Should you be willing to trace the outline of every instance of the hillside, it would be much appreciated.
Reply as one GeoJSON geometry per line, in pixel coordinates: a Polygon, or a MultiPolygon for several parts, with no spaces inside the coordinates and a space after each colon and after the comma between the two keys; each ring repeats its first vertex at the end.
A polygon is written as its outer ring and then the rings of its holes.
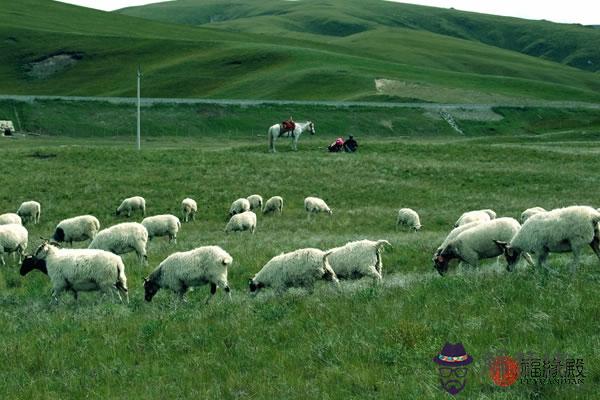
{"type": "MultiPolygon", "coordinates": [[[[292,38],[272,30],[272,34],[257,33],[225,31],[212,22],[209,28],[160,22],[40,0],[25,0],[6,4],[0,18],[0,50],[4,56],[0,68],[0,93],[109,96],[135,96],[135,70],[140,64],[144,73],[143,95],[147,97],[186,97],[318,100],[373,100],[508,103],[522,99],[600,101],[600,75],[475,42],[407,28],[366,29],[348,36],[329,36],[326,41],[321,34],[296,33],[292,38]]],[[[279,20],[277,16],[263,15],[262,26],[266,27],[268,18],[284,26],[313,26],[314,30],[327,29],[337,32],[341,29],[300,15],[293,19],[279,20]]],[[[324,4],[314,13],[324,18],[327,10],[335,14],[335,9],[324,4]]],[[[359,23],[350,18],[342,25],[354,32],[359,23]]],[[[237,19],[231,22],[243,24],[246,19],[237,19]]],[[[294,6],[284,2],[283,7],[294,6]]]]}
{"type": "Polygon", "coordinates": [[[486,44],[561,63],[590,71],[600,71],[600,31],[575,24],[561,24],[544,21],[536,21],[400,3],[377,0],[305,0],[301,2],[284,2],[277,0],[244,1],[236,0],[180,0],[171,2],[128,8],[119,11],[124,14],[168,22],[216,27],[226,30],[295,36],[300,33],[320,36],[317,40],[327,40],[333,37],[345,37],[369,31],[384,31],[388,40],[403,36],[403,28],[430,32],[486,44]]]}

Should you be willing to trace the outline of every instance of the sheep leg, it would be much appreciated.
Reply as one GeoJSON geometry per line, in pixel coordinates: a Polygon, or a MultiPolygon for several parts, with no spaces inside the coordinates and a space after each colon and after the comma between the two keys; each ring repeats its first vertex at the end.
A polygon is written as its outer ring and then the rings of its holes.
{"type": "Polygon", "coordinates": [[[213,283],[211,283],[210,286],[210,292],[209,297],[208,295],[205,301],[205,304],[208,304],[209,302],[215,294],[217,289],[217,284],[213,283]]]}
{"type": "Polygon", "coordinates": [[[590,244],[591,247],[594,252],[599,259],[600,259],[600,238],[599,238],[596,236],[594,236],[594,238],[590,244]]]}
{"type": "Polygon", "coordinates": [[[370,266],[367,271],[366,276],[369,276],[373,278],[374,283],[381,283],[382,281],[382,276],[375,266],[370,266]]]}
{"type": "Polygon", "coordinates": [[[478,268],[479,266],[479,260],[478,256],[476,252],[467,250],[468,251],[463,251],[461,255],[461,260],[470,265],[473,267],[478,268]]]}
{"type": "Polygon", "coordinates": [[[571,275],[575,273],[580,262],[580,247],[576,247],[571,244],[573,256],[573,261],[570,267],[570,269],[571,275]]]}

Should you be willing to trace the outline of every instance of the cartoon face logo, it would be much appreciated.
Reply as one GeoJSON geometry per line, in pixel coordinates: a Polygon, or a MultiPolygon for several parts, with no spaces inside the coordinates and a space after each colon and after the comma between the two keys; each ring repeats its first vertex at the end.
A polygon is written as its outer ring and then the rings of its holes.
{"type": "Polygon", "coordinates": [[[467,382],[468,365],[472,363],[473,358],[467,354],[462,343],[453,344],[446,343],[439,354],[432,360],[438,364],[438,369],[441,387],[453,396],[463,390],[467,382]]]}

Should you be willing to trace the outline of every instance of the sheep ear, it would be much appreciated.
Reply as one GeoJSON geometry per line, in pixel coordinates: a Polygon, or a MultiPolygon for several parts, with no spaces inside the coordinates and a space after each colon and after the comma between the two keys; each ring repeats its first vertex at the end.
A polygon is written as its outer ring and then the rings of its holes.
{"type": "Polygon", "coordinates": [[[444,257],[442,255],[438,255],[436,258],[437,261],[440,262],[444,262],[444,257]]]}
{"type": "Polygon", "coordinates": [[[144,277],[143,280],[144,284],[145,283],[149,282],[148,278],[146,277],[144,277]]]}
{"type": "Polygon", "coordinates": [[[492,241],[503,251],[505,251],[508,247],[509,246],[507,242],[503,241],[495,240],[492,241]]]}

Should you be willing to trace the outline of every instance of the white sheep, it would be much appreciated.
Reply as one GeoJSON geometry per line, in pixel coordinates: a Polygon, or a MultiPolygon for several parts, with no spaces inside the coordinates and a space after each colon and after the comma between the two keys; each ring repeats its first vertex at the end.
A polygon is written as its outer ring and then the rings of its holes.
{"type": "Polygon", "coordinates": [[[263,202],[263,197],[257,194],[254,194],[247,197],[247,199],[250,204],[250,209],[251,211],[258,210],[262,210],[263,202]]]}
{"type": "Polygon", "coordinates": [[[499,218],[489,221],[479,223],[469,229],[464,230],[451,240],[447,244],[435,258],[434,265],[438,272],[442,275],[447,271],[449,261],[453,259],[458,259],[477,268],[480,260],[499,256],[503,254],[502,250],[495,242],[496,240],[509,241],[519,232],[520,226],[519,222],[512,218],[499,218]]]}
{"type": "Polygon", "coordinates": [[[282,215],[283,205],[283,198],[279,196],[274,196],[270,198],[265,202],[263,210],[263,214],[272,213],[278,211],[280,215],[281,213],[282,215]]]}
{"type": "Polygon", "coordinates": [[[227,276],[229,267],[232,263],[233,259],[226,251],[217,246],[204,246],[189,251],[173,253],[160,263],[158,267],[144,280],[145,300],[150,301],[160,288],[169,289],[179,294],[182,300],[188,289],[210,283],[210,294],[206,300],[207,303],[215,293],[218,286],[223,288],[227,294],[231,297],[227,276]]]}
{"type": "Polygon", "coordinates": [[[11,224],[18,224],[22,225],[22,220],[20,216],[18,214],[14,213],[6,213],[0,215],[0,225],[11,224]]]}
{"type": "Polygon", "coordinates": [[[474,222],[468,223],[457,227],[452,230],[447,236],[442,243],[436,250],[434,254],[434,262],[435,259],[447,245],[447,244],[462,232],[480,224],[479,220],[474,222]]]}
{"type": "Polygon", "coordinates": [[[94,239],[100,228],[100,224],[97,218],[91,215],[83,215],[62,220],[56,227],[52,239],[57,242],[67,242],[72,246],[73,241],[82,241],[90,239],[90,240],[94,239]]]}
{"type": "Polygon", "coordinates": [[[533,215],[525,222],[517,235],[511,240],[498,239],[498,244],[503,250],[511,269],[518,260],[520,255],[528,253],[534,254],[536,258],[536,265],[547,269],[546,262],[549,252],[556,253],[573,252],[573,262],[570,270],[574,272],[579,262],[580,255],[585,247],[590,246],[600,260],[600,237],[598,225],[600,221],[600,212],[590,207],[584,206],[571,206],[533,215]]]}
{"type": "Polygon", "coordinates": [[[257,217],[255,213],[251,211],[247,211],[242,213],[234,215],[231,217],[225,228],[225,233],[237,231],[242,231],[249,230],[253,234],[256,228],[257,217]]]}
{"type": "Polygon", "coordinates": [[[61,249],[45,241],[37,249],[33,256],[29,256],[23,261],[20,271],[22,277],[34,269],[39,270],[49,276],[53,287],[52,294],[54,301],[58,302],[58,295],[64,291],[71,291],[76,300],[78,297],[78,292],[99,290],[106,294],[116,292],[118,298],[123,301],[120,294],[124,294],[127,304],[129,301],[127,283],[123,261],[119,256],[103,250],[81,249],[61,249]]]}
{"type": "Polygon", "coordinates": [[[122,213],[126,213],[127,217],[130,217],[132,212],[136,210],[142,210],[142,216],[145,216],[146,210],[146,202],[144,198],[140,196],[135,196],[133,197],[124,199],[120,205],[116,210],[116,215],[118,216],[122,213]]]}
{"type": "Polygon", "coordinates": [[[39,223],[41,212],[41,206],[39,202],[35,201],[26,201],[21,204],[18,209],[17,213],[21,218],[23,222],[27,221],[27,222],[31,221],[35,224],[39,223]]]}
{"type": "Polygon", "coordinates": [[[142,224],[130,222],[132,223],[121,223],[102,230],[96,235],[88,247],[90,249],[99,249],[106,250],[118,255],[127,253],[132,251],[136,252],[142,264],[147,263],[146,249],[148,238],[148,232],[142,224]]]}
{"type": "Polygon", "coordinates": [[[316,197],[306,197],[304,200],[304,207],[308,214],[308,218],[312,214],[316,214],[322,212],[332,215],[332,211],[329,207],[324,200],[316,197]]]}
{"type": "Polygon", "coordinates": [[[548,211],[541,207],[534,207],[526,210],[521,214],[521,224],[525,223],[525,221],[534,215],[543,212],[544,212],[548,211]]]}
{"type": "Polygon", "coordinates": [[[354,279],[368,276],[373,278],[378,281],[382,281],[382,264],[381,253],[384,245],[392,246],[387,240],[379,240],[377,241],[367,240],[356,241],[350,242],[343,246],[328,250],[332,253],[328,256],[327,260],[338,278],[354,279]]]}
{"type": "Polygon", "coordinates": [[[196,201],[190,198],[185,198],[182,202],[182,208],[183,218],[184,222],[188,222],[190,220],[190,216],[192,221],[195,220],[195,215],[197,212],[197,205],[196,201]]]}
{"type": "Polygon", "coordinates": [[[249,282],[249,287],[251,292],[255,292],[265,287],[272,287],[278,290],[282,290],[288,287],[292,287],[303,286],[312,287],[316,281],[321,279],[328,280],[337,285],[338,280],[327,259],[331,252],[325,252],[321,250],[313,248],[306,248],[287,253],[282,254],[271,259],[249,282]]]}
{"type": "Polygon", "coordinates": [[[169,214],[153,216],[144,218],[141,223],[146,229],[148,233],[148,238],[150,241],[153,237],[168,236],[170,241],[177,243],[177,234],[181,226],[180,220],[176,216],[169,214]]]}
{"type": "Polygon", "coordinates": [[[232,203],[229,210],[229,216],[231,216],[250,210],[250,202],[245,198],[239,198],[232,203]]]}
{"type": "Polygon", "coordinates": [[[486,222],[492,220],[496,218],[496,214],[493,210],[489,209],[483,209],[485,210],[480,210],[467,212],[463,213],[459,219],[455,222],[454,227],[456,227],[472,222],[486,222]]]}
{"type": "Polygon", "coordinates": [[[417,231],[421,229],[422,227],[419,216],[417,212],[409,208],[403,208],[398,211],[397,221],[396,222],[396,227],[403,225],[407,226],[410,229],[417,231]]]}
{"type": "Polygon", "coordinates": [[[19,255],[19,262],[21,262],[25,250],[28,244],[28,230],[20,224],[6,224],[4,225],[0,225],[0,259],[1,265],[5,265],[5,261],[3,255],[15,252],[19,255]]]}

